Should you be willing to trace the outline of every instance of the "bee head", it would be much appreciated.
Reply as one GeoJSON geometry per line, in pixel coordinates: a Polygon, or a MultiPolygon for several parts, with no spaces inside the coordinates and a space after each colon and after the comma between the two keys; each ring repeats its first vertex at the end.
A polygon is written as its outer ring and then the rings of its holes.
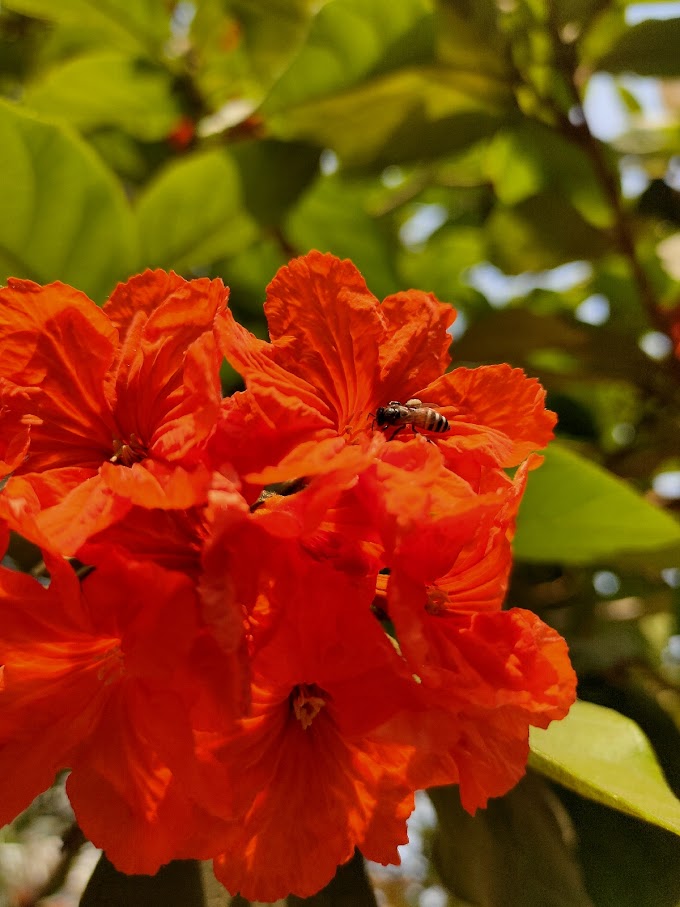
{"type": "Polygon", "coordinates": [[[400,420],[400,411],[398,407],[392,404],[387,406],[377,408],[375,420],[378,426],[394,425],[400,420]]]}

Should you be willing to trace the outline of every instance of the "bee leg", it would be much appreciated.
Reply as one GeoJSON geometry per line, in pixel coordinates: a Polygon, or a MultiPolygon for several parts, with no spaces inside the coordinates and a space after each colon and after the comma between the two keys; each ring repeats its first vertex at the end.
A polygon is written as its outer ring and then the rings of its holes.
{"type": "Polygon", "coordinates": [[[390,441],[394,439],[399,432],[406,426],[402,425],[397,427],[389,439],[390,441]]]}

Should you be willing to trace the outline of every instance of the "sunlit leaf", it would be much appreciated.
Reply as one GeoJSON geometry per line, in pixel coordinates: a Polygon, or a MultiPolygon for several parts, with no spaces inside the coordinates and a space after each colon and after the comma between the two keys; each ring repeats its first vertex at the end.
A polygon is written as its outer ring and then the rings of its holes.
{"type": "Polygon", "coordinates": [[[591,161],[581,149],[563,138],[555,131],[538,123],[527,121],[498,133],[491,142],[486,155],[487,168],[498,197],[504,204],[513,205],[544,190],[556,192],[568,199],[576,210],[591,224],[600,228],[611,226],[612,214],[611,207],[604,194],[591,161]]]}
{"type": "Polygon", "coordinates": [[[104,125],[114,125],[143,140],[151,141],[165,138],[181,115],[181,111],[169,73],[147,62],[117,51],[101,51],[75,57],[52,69],[40,80],[28,86],[24,99],[26,104],[39,112],[63,118],[79,129],[87,130],[104,125]]]}
{"type": "Polygon", "coordinates": [[[262,113],[268,117],[316,99],[336,94],[370,75],[385,71],[397,65],[410,65],[428,61],[427,40],[423,51],[419,42],[413,38],[420,35],[424,20],[429,23],[431,16],[430,4],[425,0],[401,0],[396,4],[391,0],[329,0],[316,15],[304,44],[290,66],[275,85],[263,104],[262,113]]]}
{"type": "Polygon", "coordinates": [[[125,278],[135,267],[137,256],[134,223],[121,187],[93,152],[79,139],[63,128],[35,118],[10,105],[2,104],[0,108],[0,171],[3,175],[3,215],[0,221],[0,268],[2,281],[9,275],[45,282],[60,280],[78,287],[97,300],[105,298],[118,280],[125,278]]]}
{"type": "Polygon", "coordinates": [[[226,151],[214,150],[194,154],[168,166],[140,197],[136,211],[139,227],[143,266],[172,268],[184,273],[207,266],[216,260],[234,254],[248,245],[258,233],[256,223],[244,207],[238,167],[226,151]]]}
{"type": "Polygon", "coordinates": [[[644,498],[628,484],[587,459],[554,442],[548,449],[544,464],[531,475],[520,511],[515,546],[517,556],[530,560],[539,560],[578,564],[598,561],[625,551],[646,551],[680,543],[680,524],[668,514],[644,498]]]}
{"type": "Polygon", "coordinates": [[[680,835],[680,802],[669,788],[647,738],[635,722],[613,710],[587,702],[578,701],[564,720],[552,723],[547,730],[532,728],[530,732],[531,755],[530,765],[548,777],[583,796],[642,819],[680,835]]]}

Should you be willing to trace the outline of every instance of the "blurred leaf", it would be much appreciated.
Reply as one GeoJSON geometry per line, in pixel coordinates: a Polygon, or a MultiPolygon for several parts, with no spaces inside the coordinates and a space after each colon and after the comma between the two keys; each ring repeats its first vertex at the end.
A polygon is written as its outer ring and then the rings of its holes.
{"type": "Polygon", "coordinates": [[[264,226],[278,225],[286,212],[318,174],[319,158],[319,149],[302,143],[269,141],[260,140],[236,143],[230,152],[239,170],[245,207],[264,226]]]}
{"type": "Polygon", "coordinates": [[[553,191],[567,198],[578,212],[592,225],[602,228],[612,225],[612,211],[594,171],[591,161],[580,148],[564,139],[555,131],[541,124],[527,120],[510,129],[497,133],[488,148],[486,159],[488,172],[500,201],[507,205],[514,205],[545,189],[553,191]]]}
{"type": "Polygon", "coordinates": [[[503,123],[510,97],[508,87],[489,78],[483,73],[461,73],[442,67],[422,67],[400,70],[371,80],[343,92],[303,103],[267,117],[267,126],[271,134],[282,139],[304,139],[335,150],[343,164],[353,166],[386,166],[391,163],[435,158],[466,147],[491,134],[503,123]]]}
{"type": "Polygon", "coordinates": [[[82,28],[90,28],[112,40],[119,46],[146,50],[151,56],[156,56],[169,36],[170,20],[165,0],[107,0],[106,4],[97,0],[3,0],[2,6],[17,12],[49,21],[75,24],[82,28]]]}
{"type": "Polygon", "coordinates": [[[515,546],[516,555],[523,559],[579,564],[596,562],[624,551],[646,551],[680,543],[680,523],[638,494],[631,486],[590,461],[554,442],[546,452],[544,465],[531,474],[520,511],[515,546]]]}
{"type": "Polygon", "coordinates": [[[67,61],[51,70],[41,79],[27,86],[24,98],[26,104],[39,112],[63,118],[79,129],[86,131],[103,125],[116,126],[145,141],[151,141],[165,138],[181,115],[181,108],[175,95],[169,73],[144,60],[136,59],[124,53],[106,50],[83,55],[67,61]]]}
{"type": "Polygon", "coordinates": [[[432,56],[412,38],[422,29],[422,21],[432,16],[428,0],[401,0],[396,4],[390,0],[328,0],[315,17],[303,46],[286,71],[274,86],[262,105],[261,113],[267,117],[339,92],[367,77],[388,70],[387,62],[394,66],[427,62],[432,56]]]}
{"type": "Polygon", "coordinates": [[[553,191],[539,194],[526,199],[513,207],[497,206],[488,221],[488,243],[490,260],[507,273],[516,274],[526,271],[539,271],[556,267],[569,261],[596,258],[608,251],[609,245],[605,234],[587,223],[579,213],[559,194],[553,191]]]}
{"type": "Polygon", "coordinates": [[[223,257],[227,257],[247,247],[257,235],[257,225],[245,209],[238,168],[227,151],[211,150],[190,155],[170,165],[153,181],[139,198],[136,212],[139,226],[142,263],[145,267],[172,268],[185,273],[204,267],[223,257]]]}
{"type": "Polygon", "coordinates": [[[543,780],[530,773],[504,797],[493,800],[473,817],[462,809],[457,787],[434,788],[428,792],[437,811],[438,825],[433,847],[433,862],[442,881],[455,898],[476,907],[588,907],[591,902],[584,888],[575,852],[575,837],[565,810],[543,780]]]}
{"type": "Polygon", "coordinates": [[[313,248],[333,253],[338,256],[351,258],[362,273],[371,291],[380,298],[398,290],[399,286],[393,267],[393,251],[389,237],[367,210],[365,187],[334,176],[321,176],[291,213],[285,228],[285,235],[298,254],[313,248]]]}
{"type": "Polygon", "coordinates": [[[470,72],[483,72],[492,78],[504,83],[510,82],[515,78],[508,37],[499,26],[499,5],[493,0],[436,0],[437,18],[436,24],[437,58],[457,70],[470,72]]]}
{"type": "Polygon", "coordinates": [[[583,796],[642,819],[680,835],[680,803],[667,784],[650,744],[638,725],[618,712],[588,702],[578,701],[564,720],[552,722],[548,729],[530,728],[531,754],[529,764],[546,776],[583,796]]]}
{"type": "Polygon", "coordinates": [[[309,31],[309,23],[318,4],[313,0],[260,0],[256,4],[250,0],[201,0],[196,8],[190,31],[192,55],[196,62],[195,78],[206,101],[217,110],[227,98],[244,97],[258,102],[284,70],[294,56],[309,31]]]}
{"type": "Polygon", "coordinates": [[[129,275],[136,265],[137,253],[133,220],[121,187],[89,147],[65,129],[30,116],[7,104],[0,104],[0,171],[3,175],[3,215],[0,225],[0,268],[2,281],[8,276],[29,278],[43,283],[58,279],[75,286],[97,300],[105,299],[117,281],[129,275]]]}
{"type": "Polygon", "coordinates": [[[643,76],[672,77],[680,76],[680,54],[678,54],[678,44],[680,40],[680,18],[673,19],[649,19],[641,22],[625,31],[613,46],[596,61],[597,68],[614,73],[631,72],[643,76]]]}
{"type": "Polygon", "coordinates": [[[184,860],[176,860],[162,867],[155,876],[134,875],[128,876],[116,870],[103,853],[89,881],[80,901],[80,907],[121,907],[121,905],[144,905],[144,907],[205,907],[205,903],[199,865],[196,861],[184,860]]]}

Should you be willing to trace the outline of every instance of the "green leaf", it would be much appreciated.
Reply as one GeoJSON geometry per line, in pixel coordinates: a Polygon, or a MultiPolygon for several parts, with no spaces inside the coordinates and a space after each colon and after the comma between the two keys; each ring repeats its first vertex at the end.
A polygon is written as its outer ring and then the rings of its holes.
{"type": "Polygon", "coordinates": [[[261,112],[266,116],[285,111],[315,99],[335,94],[369,76],[387,70],[387,59],[392,66],[425,62],[431,58],[431,48],[418,52],[419,44],[413,40],[414,32],[418,34],[424,20],[431,21],[431,9],[427,0],[370,0],[329,0],[314,18],[306,41],[289,67],[274,86],[263,104],[261,112]]]}
{"type": "Polygon", "coordinates": [[[575,851],[573,834],[568,815],[543,779],[530,772],[514,789],[504,796],[490,801],[487,808],[471,816],[462,809],[457,787],[436,788],[427,792],[437,812],[438,824],[432,844],[432,860],[442,882],[453,895],[456,902],[485,907],[588,907],[591,903],[584,887],[575,851]]]}
{"type": "Polygon", "coordinates": [[[116,126],[144,141],[153,141],[165,138],[181,115],[181,111],[169,73],[148,62],[114,50],[84,54],[56,66],[38,81],[28,85],[23,99],[28,106],[41,113],[63,118],[80,130],[86,131],[101,126],[116,126]]]}
{"type": "Polygon", "coordinates": [[[530,728],[530,766],[544,775],[583,796],[666,829],[680,836],[680,803],[668,785],[647,738],[637,724],[614,710],[579,700],[564,720],[552,722],[547,730],[530,728]]]}
{"type": "Polygon", "coordinates": [[[244,206],[238,168],[228,152],[218,149],[193,154],[169,165],[149,186],[139,199],[136,212],[139,226],[143,266],[170,268],[186,273],[209,266],[218,259],[232,255],[248,246],[258,234],[257,225],[244,206]]]}
{"type": "Polygon", "coordinates": [[[554,191],[568,199],[576,210],[591,224],[600,228],[610,227],[613,213],[605,197],[590,160],[582,150],[547,127],[528,120],[496,135],[490,144],[486,156],[487,170],[500,201],[507,205],[513,205],[544,190],[554,191]]]}
{"type": "Polygon", "coordinates": [[[106,0],[106,4],[98,0],[31,0],[3,0],[2,7],[19,13],[53,22],[73,24],[94,30],[112,40],[119,46],[143,49],[153,56],[157,56],[161,51],[163,44],[168,38],[170,21],[166,3],[162,0],[106,0]]]}
{"type": "Polygon", "coordinates": [[[597,258],[609,251],[609,241],[604,233],[587,223],[574,207],[559,193],[553,190],[540,193],[524,200],[513,207],[496,206],[487,223],[488,254],[491,261],[507,274],[517,274],[527,271],[541,271],[556,267],[570,261],[597,258]]]}
{"type": "Polygon", "coordinates": [[[642,76],[675,77],[680,76],[680,55],[677,50],[680,39],[680,18],[662,20],[652,19],[643,21],[624,32],[619,39],[596,63],[597,68],[614,73],[631,72],[642,76]]]}
{"type": "Polygon", "coordinates": [[[493,134],[505,119],[511,94],[509,88],[483,73],[460,73],[450,68],[433,66],[399,70],[373,79],[334,95],[309,101],[267,117],[267,128],[272,135],[287,140],[295,138],[311,141],[334,150],[344,164],[354,166],[385,166],[391,163],[434,158],[470,146],[480,139],[493,134]]]}
{"type": "Polygon", "coordinates": [[[680,545],[680,524],[639,494],[628,484],[587,459],[554,442],[548,449],[543,465],[531,474],[520,511],[515,546],[516,555],[527,560],[582,564],[601,561],[625,551],[649,551],[671,545],[680,545]]]}
{"type": "Polygon", "coordinates": [[[483,72],[502,83],[510,83],[516,78],[513,69],[508,35],[499,27],[500,9],[495,0],[437,0],[436,7],[437,12],[436,23],[437,58],[455,69],[468,72],[483,72]]]}
{"type": "Polygon", "coordinates": [[[0,277],[16,276],[33,279],[41,283],[59,279],[82,290],[96,300],[104,299],[118,280],[125,279],[136,266],[136,241],[133,219],[121,187],[89,147],[64,128],[40,120],[8,104],[0,104],[0,171],[3,175],[3,216],[0,222],[0,277]]]}

